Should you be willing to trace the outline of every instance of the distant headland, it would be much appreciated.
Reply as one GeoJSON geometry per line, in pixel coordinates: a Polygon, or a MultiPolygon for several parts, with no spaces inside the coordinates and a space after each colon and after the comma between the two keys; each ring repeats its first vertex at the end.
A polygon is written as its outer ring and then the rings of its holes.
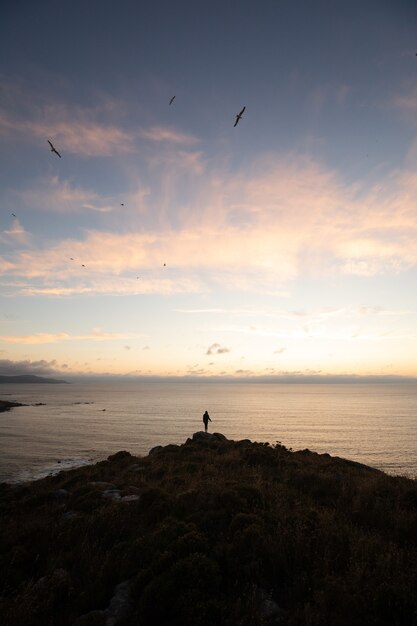
{"type": "Polygon", "coordinates": [[[68,381],[51,378],[47,378],[34,375],[20,375],[12,376],[0,375],[0,384],[5,384],[9,383],[14,384],[36,384],[40,383],[57,384],[71,384],[68,381]]]}

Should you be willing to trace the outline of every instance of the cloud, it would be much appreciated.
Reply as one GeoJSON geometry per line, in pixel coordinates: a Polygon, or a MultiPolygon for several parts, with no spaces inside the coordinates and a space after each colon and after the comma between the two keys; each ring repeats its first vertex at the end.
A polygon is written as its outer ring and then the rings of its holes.
{"type": "Polygon", "coordinates": [[[309,95],[307,101],[313,111],[316,115],[320,114],[327,105],[332,105],[333,107],[335,103],[340,106],[345,103],[351,91],[351,87],[344,83],[334,85],[319,85],[314,88],[309,95]]]}
{"type": "Polygon", "coordinates": [[[283,354],[281,353],[285,352],[286,348],[284,347],[282,347],[278,349],[273,352],[273,354],[283,354]]]}
{"type": "Polygon", "coordinates": [[[32,361],[28,360],[20,361],[15,361],[4,359],[0,361],[0,375],[22,375],[26,374],[45,375],[56,374],[60,372],[60,367],[56,360],[48,361],[44,360],[32,361]]]}
{"type": "Polygon", "coordinates": [[[25,245],[29,243],[31,238],[29,233],[23,227],[18,218],[14,218],[12,222],[11,228],[5,230],[0,233],[0,241],[5,244],[7,244],[11,242],[25,245]]]}
{"type": "Polygon", "coordinates": [[[102,198],[96,192],[80,187],[74,186],[68,181],[62,180],[57,176],[53,176],[49,178],[41,180],[38,185],[34,188],[18,192],[16,193],[27,207],[56,212],[71,212],[84,211],[85,209],[97,212],[109,212],[114,209],[115,203],[108,199],[103,202],[102,198]]]}
{"type": "Polygon", "coordinates": [[[407,85],[403,90],[403,94],[397,95],[394,99],[394,106],[399,109],[403,111],[413,113],[417,112],[417,85],[407,85]]]}
{"type": "MultiPolygon", "coordinates": [[[[130,333],[113,333],[105,332],[99,329],[93,329],[90,333],[82,335],[71,335],[65,332],[57,333],[37,333],[30,335],[19,335],[21,336],[4,335],[0,336],[0,340],[7,343],[29,345],[34,345],[54,343],[60,343],[66,341],[83,341],[87,340],[96,341],[119,340],[128,338],[134,336],[130,333]]],[[[139,337],[142,335],[133,335],[139,337]]]]}
{"type": "Polygon", "coordinates": [[[213,343],[206,351],[206,355],[221,354],[227,353],[230,352],[230,349],[226,347],[222,347],[221,345],[217,343],[213,343]]]}
{"type": "Polygon", "coordinates": [[[140,131],[141,136],[151,141],[158,142],[166,142],[185,145],[191,145],[199,141],[197,138],[189,134],[178,131],[174,128],[155,126],[149,129],[140,131]]]}
{"type": "MultiPolygon", "coordinates": [[[[202,292],[218,287],[239,291],[249,291],[288,297],[288,285],[299,276],[319,277],[352,275],[369,276],[399,273],[417,266],[417,171],[394,172],[382,182],[365,189],[361,184],[345,184],[336,173],[311,160],[294,156],[286,158],[273,156],[238,174],[207,170],[205,177],[188,177],[178,174],[181,168],[165,180],[160,188],[154,183],[146,190],[146,203],[141,208],[141,225],[126,224],[126,232],[91,230],[84,232],[81,239],[65,239],[58,243],[44,244],[43,249],[17,251],[10,257],[3,253],[4,264],[0,273],[21,282],[20,294],[71,295],[77,293],[157,293],[202,292]],[[141,281],[133,280],[128,275],[140,272],[141,281]],[[69,264],[67,259],[72,256],[81,262],[69,264]],[[164,262],[170,269],[161,274],[164,262]]],[[[83,204],[101,207],[101,200],[85,190],[72,187],[68,182],[52,179],[59,205],[73,207],[83,204]]]]}
{"type": "Polygon", "coordinates": [[[12,133],[26,139],[31,136],[38,139],[42,139],[45,143],[45,150],[49,149],[47,139],[51,140],[63,157],[68,153],[73,153],[82,156],[109,156],[113,154],[128,154],[135,151],[134,145],[135,137],[129,132],[110,124],[101,124],[92,119],[97,112],[74,107],[54,106],[43,112],[42,119],[47,117],[47,121],[40,119],[23,119],[10,115],[5,112],[0,112],[0,131],[3,135],[12,133]]]}

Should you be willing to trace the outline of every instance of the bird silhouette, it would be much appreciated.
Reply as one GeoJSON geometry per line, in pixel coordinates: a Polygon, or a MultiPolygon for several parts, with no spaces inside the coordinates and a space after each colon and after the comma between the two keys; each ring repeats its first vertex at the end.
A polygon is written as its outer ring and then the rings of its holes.
{"type": "Polygon", "coordinates": [[[74,261],[73,260],[75,259],[71,257],[70,256],[70,260],[74,261]]]}
{"type": "Polygon", "coordinates": [[[169,104],[170,106],[173,102],[176,96],[174,95],[170,100],[169,104]]]}
{"type": "Polygon", "coordinates": [[[83,265],[82,263],[82,267],[85,267],[84,263],[83,265]]]}
{"type": "Polygon", "coordinates": [[[16,218],[16,215],[13,213],[11,213],[12,216],[16,218]]]}
{"type": "Polygon", "coordinates": [[[121,206],[124,206],[124,203],[121,203],[121,206]]]}
{"type": "Polygon", "coordinates": [[[236,127],[238,123],[242,118],[242,116],[244,112],[246,107],[244,106],[240,112],[235,116],[236,118],[236,120],[234,124],[234,127],[236,127]]]}
{"type": "Polygon", "coordinates": [[[56,153],[59,158],[61,158],[61,156],[59,152],[57,151],[53,145],[50,140],[47,140],[50,145],[51,149],[51,153],[52,152],[56,153]]]}

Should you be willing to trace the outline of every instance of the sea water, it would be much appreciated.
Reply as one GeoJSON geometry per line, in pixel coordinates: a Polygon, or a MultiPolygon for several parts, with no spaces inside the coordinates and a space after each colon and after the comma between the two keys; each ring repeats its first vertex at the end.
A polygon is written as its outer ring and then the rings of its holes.
{"type": "Polygon", "coordinates": [[[129,450],[132,454],[146,455],[153,446],[182,443],[195,432],[203,429],[202,416],[207,409],[212,419],[208,430],[220,432],[230,439],[244,439],[282,444],[295,450],[307,448],[314,451],[343,457],[364,463],[389,473],[417,478],[417,384],[297,384],[137,382],[103,383],[1,385],[0,398],[29,404],[0,414],[0,481],[15,482],[41,477],[59,470],[100,460],[119,450],[129,450]]]}

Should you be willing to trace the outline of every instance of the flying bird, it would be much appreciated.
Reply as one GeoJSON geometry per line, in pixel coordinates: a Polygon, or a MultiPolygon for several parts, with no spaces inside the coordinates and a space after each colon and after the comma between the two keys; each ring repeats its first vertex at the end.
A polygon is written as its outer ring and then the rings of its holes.
{"type": "Polygon", "coordinates": [[[17,216],[13,213],[11,213],[13,217],[17,218],[15,217],[17,216]]]}
{"type": "Polygon", "coordinates": [[[170,100],[169,104],[170,106],[173,102],[175,98],[175,94],[170,100]]]}
{"type": "Polygon", "coordinates": [[[82,267],[85,267],[84,263],[83,265],[82,263],[82,267]]]}
{"type": "Polygon", "coordinates": [[[236,127],[238,123],[242,118],[242,116],[244,112],[246,107],[244,106],[240,112],[235,116],[236,118],[236,120],[234,124],[234,127],[236,127]]]}
{"type": "Polygon", "coordinates": [[[121,203],[121,206],[124,206],[124,203],[121,203]]]}
{"type": "Polygon", "coordinates": [[[70,260],[74,261],[73,260],[75,259],[71,257],[70,256],[70,260]]]}
{"type": "Polygon", "coordinates": [[[47,140],[50,145],[51,149],[52,152],[56,153],[59,158],[61,158],[61,156],[59,152],[57,151],[53,145],[50,140],[47,140]]]}

